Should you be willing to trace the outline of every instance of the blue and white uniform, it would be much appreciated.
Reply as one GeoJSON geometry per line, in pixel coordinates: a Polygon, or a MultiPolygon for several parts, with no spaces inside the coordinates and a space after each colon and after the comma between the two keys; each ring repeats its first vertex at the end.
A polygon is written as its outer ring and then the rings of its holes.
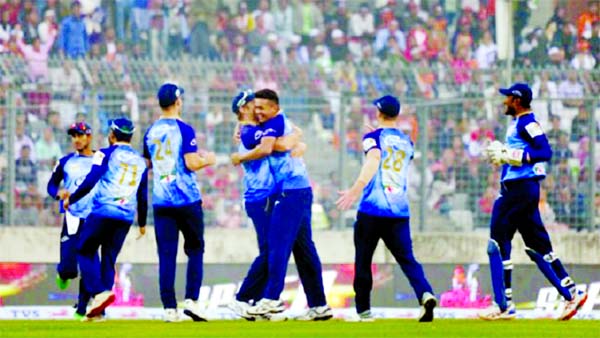
{"type": "MultiPolygon", "coordinates": [[[[263,158],[242,163],[244,171],[244,197],[246,213],[252,221],[256,231],[259,253],[252,263],[236,296],[237,301],[248,302],[252,300],[256,301],[262,298],[268,274],[268,254],[267,237],[271,220],[273,205],[275,198],[275,181],[267,158],[263,158]]],[[[243,154],[252,150],[261,142],[262,130],[259,126],[251,125],[243,125],[240,130],[241,142],[238,148],[239,153],[243,154]]]]}
{"type": "Polygon", "coordinates": [[[93,165],[91,170],[79,187],[69,198],[70,203],[75,204],[85,196],[93,191],[91,198],[92,210],[88,216],[81,232],[78,247],[78,258],[85,286],[91,295],[95,295],[107,290],[111,290],[114,282],[114,265],[137,210],[139,226],[145,226],[147,214],[147,172],[145,160],[127,143],[116,143],[110,147],[99,150],[95,153],[92,161],[93,165]],[[102,270],[97,256],[99,246],[102,246],[102,270]]]}
{"type": "Polygon", "coordinates": [[[204,228],[202,204],[200,188],[197,180],[196,173],[187,168],[184,156],[189,153],[196,153],[198,149],[194,130],[191,126],[179,119],[171,118],[161,118],[152,124],[144,136],[144,157],[152,162],[153,178],[152,202],[153,206],[157,247],[159,256],[159,283],[161,298],[164,308],[169,309],[177,308],[175,289],[176,260],[179,235],[180,230],[185,240],[184,249],[188,259],[185,299],[197,300],[203,277],[204,228]]]}
{"type": "Polygon", "coordinates": [[[370,309],[370,294],[372,287],[372,279],[371,264],[373,255],[380,238],[382,239],[403,270],[413,288],[418,300],[421,300],[425,292],[434,293],[426,278],[422,267],[416,260],[413,254],[409,220],[410,214],[407,194],[408,176],[408,167],[414,155],[414,148],[409,136],[397,129],[389,128],[381,128],[366,134],[363,138],[363,149],[366,155],[369,151],[377,150],[381,151],[381,159],[377,173],[364,189],[362,198],[358,207],[357,220],[354,226],[355,270],[354,287],[356,295],[355,302],[357,313],[361,313],[370,309]]]}
{"type": "MultiPolygon", "coordinates": [[[[284,287],[284,281],[290,256],[293,252],[296,263],[306,295],[309,307],[323,306],[327,304],[323,288],[321,263],[312,238],[311,222],[313,194],[305,164],[301,158],[292,158],[290,151],[284,152],[274,152],[268,157],[269,165],[274,176],[278,197],[275,201],[267,240],[269,249],[268,260],[268,281],[265,288],[264,298],[278,300],[284,287]]],[[[278,137],[292,134],[292,125],[283,113],[279,114],[262,124],[263,137],[278,137]]]]}

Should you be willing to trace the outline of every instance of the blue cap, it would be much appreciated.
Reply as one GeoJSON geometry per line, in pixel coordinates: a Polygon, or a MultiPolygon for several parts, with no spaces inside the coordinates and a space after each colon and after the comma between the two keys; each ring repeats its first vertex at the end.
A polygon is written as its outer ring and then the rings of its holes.
{"type": "Polygon", "coordinates": [[[399,100],[395,97],[390,95],[386,95],[373,101],[373,104],[377,107],[380,112],[389,117],[394,117],[398,115],[400,111],[400,104],[399,100]]]}
{"type": "Polygon", "coordinates": [[[126,118],[118,118],[116,119],[110,120],[109,123],[110,128],[113,132],[117,132],[120,133],[124,135],[131,135],[135,132],[135,128],[132,121],[126,118]]]}
{"type": "Polygon", "coordinates": [[[78,123],[73,123],[69,128],[67,132],[69,136],[80,135],[91,135],[92,131],[91,126],[84,122],[76,122],[78,123]]]}
{"type": "Polygon", "coordinates": [[[163,108],[169,107],[174,104],[177,99],[183,95],[184,89],[175,84],[171,83],[165,83],[160,87],[158,92],[157,97],[159,101],[159,105],[163,108]]]}
{"type": "Polygon", "coordinates": [[[532,99],[532,90],[527,84],[523,83],[515,83],[509,88],[503,88],[499,89],[500,93],[506,96],[510,96],[519,97],[523,104],[529,104],[532,99]]]}
{"type": "Polygon", "coordinates": [[[232,112],[236,114],[239,112],[239,109],[255,98],[254,92],[250,89],[245,89],[247,90],[242,91],[235,96],[232,101],[232,112]]]}

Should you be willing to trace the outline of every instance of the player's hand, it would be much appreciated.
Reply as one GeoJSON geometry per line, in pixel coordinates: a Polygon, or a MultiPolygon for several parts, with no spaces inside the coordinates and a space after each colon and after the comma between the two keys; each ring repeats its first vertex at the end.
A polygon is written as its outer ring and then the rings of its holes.
{"type": "Polygon", "coordinates": [[[57,196],[60,200],[64,200],[68,198],[70,194],[69,194],[68,190],[64,189],[60,189],[57,194],[57,196]]]}
{"type": "Polygon", "coordinates": [[[231,161],[234,166],[237,166],[241,164],[241,154],[239,153],[234,153],[230,155],[230,157],[231,161]]]}
{"type": "Polygon", "coordinates": [[[351,188],[343,191],[337,191],[340,196],[336,202],[336,205],[338,209],[343,210],[348,210],[356,201],[360,195],[360,191],[356,191],[356,190],[351,188]]]}
{"type": "Polygon", "coordinates": [[[295,125],[293,125],[293,133],[298,135],[299,140],[303,135],[303,133],[302,129],[295,125]]]}
{"type": "Polygon", "coordinates": [[[506,163],[504,154],[506,153],[506,146],[498,140],[495,140],[489,144],[485,149],[483,153],[487,161],[492,164],[497,166],[506,163]]]}
{"type": "Polygon", "coordinates": [[[206,160],[207,165],[214,165],[216,162],[216,154],[213,152],[206,152],[200,155],[206,160]]]}
{"type": "Polygon", "coordinates": [[[63,208],[64,210],[68,210],[69,208],[70,203],[69,202],[69,197],[65,197],[67,198],[63,199],[63,208]]]}
{"type": "Polygon", "coordinates": [[[241,131],[240,124],[238,123],[235,128],[232,138],[232,140],[235,145],[239,145],[241,142],[241,131]]]}
{"type": "Polygon", "coordinates": [[[139,229],[139,233],[137,237],[136,236],[136,240],[139,240],[140,239],[145,235],[146,231],[146,227],[144,226],[140,226],[138,227],[139,229]]]}

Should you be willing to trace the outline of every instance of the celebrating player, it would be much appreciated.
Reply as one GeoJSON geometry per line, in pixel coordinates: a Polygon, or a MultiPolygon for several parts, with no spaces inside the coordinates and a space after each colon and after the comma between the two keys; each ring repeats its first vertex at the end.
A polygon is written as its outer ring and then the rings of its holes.
{"type": "Polygon", "coordinates": [[[409,137],[395,127],[400,110],[400,103],[395,97],[387,95],[373,101],[378,110],[377,117],[379,128],[363,136],[363,149],[367,157],[358,177],[350,189],[340,192],[340,196],[336,203],[339,209],[347,211],[363,193],[359,206],[354,231],[355,257],[355,274],[354,283],[356,310],[360,321],[372,321],[373,317],[370,311],[370,294],[373,284],[371,267],[373,255],[380,238],[382,239],[404,272],[414,290],[422,308],[418,320],[422,322],[431,322],[434,317],[433,309],[437,305],[437,301],[420,265],[413,256],[410,229],[409,202],[407,196],[407,176],[409,163],[414,154],[413,144],[409,137]]]}
{"type": "MultiPolygon", "coordinates": [[[[252,221],[256,231],[259,253],[253,262],[236,296],[236,300],[228,306],[240,316],[249,320],[254,320],[253,316],[248,315],[246,311],[251,305],[252,300],[257,301],[262,298],[264,289],[267,279],[268,267],[267,263],[268,255],[267,236],[271,219],[271,214],[275,198],[275,181],[266,158],[243,162],[244,173],[244,191],[245,208],[248,216],[252,221]]],[[[246,90],[239,93],[232,101],[232,111],[238,116],[240,138],[239,153],[247,153],[257,146],[260,142],[262,131],[254,113],[254,93],[250,90],[246,90]]],[[[296,132],[291,135],[277,138],[274,147],[275,151],[288,151],[298,145],[301,133],[296,132]]],[[[301,157],[302,150],[294,151],[301,157]]],[[[234,153],[233,158],[240,155],[234,153]]],[[[300,149],[306,146],[300,145],[300,149]]]]}
{"type": "MultiPolygon", "coordinates": [[[[47,185],[47,192],[53,199],[60,200],[67,198],[69,194],[73,193],[91,170],[93,151],[91,147],[92,137],[92,129],[87,123],[79,122],[71,125],[67,132],[71,136],[72,144],[76,151],[65,156],[59,160],[47,185]],[[60,189],[61,181],[63,181],[64,187],[60,189]]],[[[65,215],[61,232],[60,251],[60,258],[57,270],[56,284],[62,290],[67,288],[71,280],[78,276],[77,259],[77,242],[82,224],[91,210],[90,200],[93,194],[89,194],[65,211],[65,215]]],[[[90,296],[86,291],[80,278],[78,302],[75,314],[76,319],[83,319],[90,296]]]]}
{"type": "Polygon", "coordinates": [[[546,177],[545,163],[551,159],[552,151],[547,139],[530,108],[532,92],[529,86],[523,83],[515,83],[509,88],[499,90],[505,97],[506,114],[513,118],[506,135],[506,144],[494,140],[486,149],[485,154],[490,163],[502,166],[500,195],[494,203],[490,228],[490,238],[487,249],[489,257],[493,291],[496,305],[479,315],[481,319],[488,320],[512,319],[516,317],[515,305],[512,300],[511,276],[513,265],[511,259],[511,242],[516,230],[520,232],[526,246],[526,252],[550,282],[566,300],[565,308],[558,319],[567,320],[574,316],[587,300],[587,293],[576,290],[575,283],[569,276],[558,257],[553,251],[549,236],[542,222],[538,208],[540,193],[540,180],[546,177]]]}
{"type": "Polygon", "coordinates": [[[165,83],[159,88],[157,96],[162,112],[161,117],[149,127],[144,137],[144,156],[153,172],[153,194],[152,200],[154,211],[155,231],[159,260],[159,282],[161,299],[165,309],[164,320],[168,322],[179,321],[175,291],[176,258],[180,230],[184,238],[184,251],[188,258],[184,307],[184,313],[195,321],[206,321],[206,317],[198,303],[199,294],[203,276],[204,226],[201,195],[195,172],[216,162],[215,154],[211,152],[201,154],[198,150],[194,128],[181,120],[184,89],[173,83],[165,83]]]}
{"type": "Polygon", "coordinates": [[[147,209],[147,173],[145,160],[131,146],[130,142],[134,132],[134,126],[130,120],[123,118],[111,120],[109,139],[110,146],[94,153],[91,171],[73,194],[64,199],[64,208],[68,210],[96,187],[91,201],[92,209],[81,231],[77,248],[78,259],[85,288],[94,299],[90,308],[86,315],[89,319],[100,316],[103,310],[114,301],[115,296],[112,290],[115,274],[114,265],[133,220],[137,209],[139,230],[142,236],[145,232],[147,209]],[[101,253],[100,261],[97,252],[100,247],[101,253]]]}
{"type": "Polygon", "coordinates": [[[250,152],[232,155],[232,162],[236,164],[267,157],[274,177],[278,196],[274,202],[271,220],[267,235],[268,251],[268,278],[263,297],[257,304],[246,311],[251,315],[268,315],[283,312],[285,306],[279,299],[284,287],[284,281],[290,256],[293,252],[298,271],[306,294],[309,307],[308,311],[296,319],[305,320],[327,320],[333,317],[331,308],[327,305],[323,288],[321,263],[312,239],[311,222],[312,193],[305,165],[301,158],[293,158],[289,152],[276,152],[274,148],[277,138],[292,133],[293,128],[290,122],[280,110],[278,94],[274,91],[267,88],[255,93],[255,114],[262,127],[260,143],[250,152]]]}

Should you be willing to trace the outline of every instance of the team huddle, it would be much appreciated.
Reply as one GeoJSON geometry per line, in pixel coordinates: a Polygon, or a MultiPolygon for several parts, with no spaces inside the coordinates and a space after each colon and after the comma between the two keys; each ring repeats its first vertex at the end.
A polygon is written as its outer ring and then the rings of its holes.
{"type": "MultiPolygon", "coordinates": [[[[139,154],[130,144],[135,128],[130,120],[121,118],[110,121],[109,146],[94,152],[91,148],[92,129],[85,123],[74,123],[68,131],[76,151],[58,161],[48,185],[48,193],[61,202],[65,215],[61,236],[61,250],[56,279],[59,288],[64,289],[80,273],[79,296],[75,316],[84,321],[103,321],[105,310],[115,299],[113,288],[116,260],[136,213],[140,237],[145,234],[148,200],[148,177],[151,169],[155,236],[159,260],[159,288],[166,323],[180,321],[175,290],[175,273],[179,231],[184,236],[184,252],[188,258],[183,313],[195,321],[207,321],[207,316],[198,300],[203,274],[204,228],[201,194],[195,172],[216,163],[215,153],[198,149],[194,129],[181,119],[184,89],[173,83],[164,83],[156,94],[162,113],[143,136],[143,153],[139,154]]],[[[232,165],[242,165],[244,172],[244,197],[245,209],[255,228],[259,251],[229,308],[238,316],[251,321],[258,319],[279,320],[286,319],[284,302],[280,300],[290,257],[293,253],[309,308],[294,319],[309,321],[329,320],[333,317],[332,309],[328,306],[323,286],[321,261],[312,238],[311,213],[313,194],[303,157],[307,147],[302,141],[302,131],[280,110],[278,94],[269,88],[256,91],[244,90],[232,99],[232,111],[239,121],[233,141],[238,143],[238,152],[231,154],[232,165]]],[[[421,309],[418,321],[432,322],[437,300],[420,264],[413,256],[407,191],[409,166],[414,154],[414,146],[410,138],[396,127],[401,103],[393,96],[387,95],[375,100],[378,126],[363,137],[364,163],[353,185],[341,192],[336,204],[340,210],[348,210],[360,199],[354,230],[355,264],[354,282],[356,315],[352,320],[373,322],[370,299],[373,282],[371,267],[374,252],[381,238],[409,280],[421,309]]],[[[512,300],[510,248],[513,235],[519,229],[527,246],[527,253],[566,300],[565,309],[559,319],[570,319],[586,301],[587,294],[576,290],[575,285],[554,253],[537,208],[539,197],[539,180],[544,177],[543,163],[552,157],[547,139],[528,108],[532,91],[522,83],[500,92],[506,96],[507,115],[514,116],[513,126],[508,129],[507,144],[495,141],[484,151],[490,163],[503,166],[501,194],[494,207],[488,251],[496,305],[479,316],[484,320],[515,319],[516,313],[512,300]]]]}

